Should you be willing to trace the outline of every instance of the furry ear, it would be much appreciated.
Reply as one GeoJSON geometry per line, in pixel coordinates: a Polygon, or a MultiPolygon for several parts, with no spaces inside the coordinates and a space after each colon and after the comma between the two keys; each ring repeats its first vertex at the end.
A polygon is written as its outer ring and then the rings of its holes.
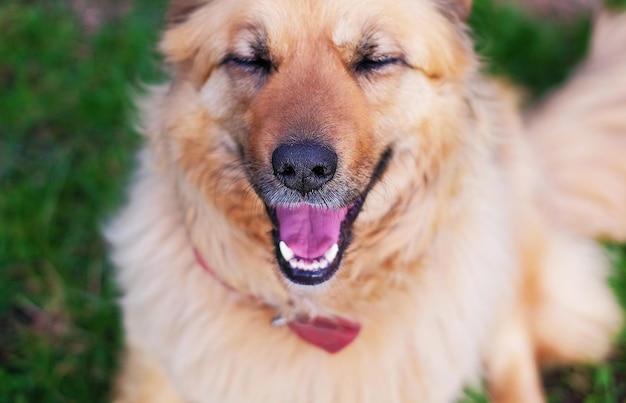
{"type": "Polygon", "coordinates": [[[183,22],[197,9],[206,4],[210,0],[170,0],[167,13],[166,14],[166,20],[169,25],[174,25],[179,24],[183,22]]]}
{"type": "Polygon", "coordinates": [[[471,13],[472,0],[438,0],[438,5],[443,14],[450,18],[454,20],[466,21],[469,17],[471,13]]]}

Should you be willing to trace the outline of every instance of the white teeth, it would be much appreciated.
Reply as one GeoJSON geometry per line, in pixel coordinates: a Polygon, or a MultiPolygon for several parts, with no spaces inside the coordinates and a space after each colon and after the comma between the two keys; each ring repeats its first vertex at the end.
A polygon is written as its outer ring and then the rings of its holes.
{"type": "Polygon", "coordinates": [[[294,256],[294,252],[287,246],[285,242],[281,241],[280,240],[279,247],[280,251],[283,257],[286,261],[290,261],[292,260],[294,256]]]}
{"type": "Polygon", "coordinates": [[[325,259],[330,263],[332,263],[336,257],[338,253],[339,248],[337,244],[335,244],[328,249],[324,255],[325,259]]]}
{"type": "Polygon", "coordinates": [[[311,262],[307,262],[302,260],[295,259],[289,260],[289,264],[292,268],[301,270],[310,271],[316,271],[327,268],[329,264],[324,257],[323,257],[318,260],[315,260],[311,262]]]}
{"type": "Polygon", "coordinates": [[[324,256],[314,260],[304,260],[297,258],[291,248],[289,248],[285,242],[281,241],[279,243],[279,249],[282,256],[289,264],[294,269],[310,271],[316,271],[324,269],[331,265],[338,255],[339,248],[337,244],[332,245],[325,253],[324,256]]]}

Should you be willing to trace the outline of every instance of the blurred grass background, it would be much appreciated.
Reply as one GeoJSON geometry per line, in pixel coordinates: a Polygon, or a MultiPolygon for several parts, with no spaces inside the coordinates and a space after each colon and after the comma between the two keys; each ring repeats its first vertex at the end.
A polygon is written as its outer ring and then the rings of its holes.
{"type": "MultiPolygon", "coordinates": [[[[102,2],[83,0],[1,0],[0,5],[0,402],[109,402],[113,374],[118,364],[122,337],[114,276],[99,230],[122,201],[134,155],[140,141],[132,128],[133,112],[130,95],[144,84],[164,80],[154,48],[165,10],[165,0],[125,0],[102,2]]],[[[477,47],[493,73],[507,77],[529,90],[531,97],[539,97],[566,78],[570,70],[586,51],[590,29],[589,16],[571,14],[568,18],[533,14],[510,3],[496,3],[492,0],[476,0],[470,22],[476,31],[477,47]]],[[[545,381],[553,402],[621,402],[626,398],[626,335],[622,335],[611,361],[598,367],[578,367],[546,372],[545,381]]],[[[611,282],[622,304],[626,307],[626,251],[623,246],[607,245],[615,265],[611,282]]],[[[484,397],[474,393],[467,398],[472,402],[484,401],[484,397]]]]}

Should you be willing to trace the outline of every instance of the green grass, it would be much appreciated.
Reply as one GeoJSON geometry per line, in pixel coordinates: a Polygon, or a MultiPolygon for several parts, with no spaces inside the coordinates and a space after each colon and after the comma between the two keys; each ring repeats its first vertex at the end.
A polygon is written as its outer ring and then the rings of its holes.
{"type": "MultiPolygon", "coordinates": [[[[120,314],[115,302],[117,293],[105,246],[98,232],[120,202],[139,140],[131,128],[132,112],[129,94],[143,83],[161,79],[154,47],[164,10],[164,1],[135,0],[131,13],[110,22],[94,33],[85,33],[76,14],[61,1],[5,0],[0,5],[0,223],[0,402],[108,402],[112,375],[117,365],[121,343],[120,314]]],[[[572,65],[583,56],[590,27],[586,19],[565,24],[535,20],[510,7],[496,7],[486,0],[477,2],[471,22],[477,29],[478,50],[489,59],[492,72],[510,77],[537,96],[564,79],[572,65]]],[[[614,360],[598,368],[577,367],[548,374],[546,379],[555,402],[572,397],[590,402],[613,402],[626,395],[626,337],[622,337],[614,360]]],[[[626,253],[620,246],[610,246],[616,265],[612,283],[622,303],[626,305],[626,253]]],[[[481,401],[477,394],[471,401],[481,401]]]]}
{"type": "Polygon", "coordinates": [[[17,0],[1,2],[0,8],[0,229],[0,402],[87,402],[108,401],[111,374],[117,363],[121,336],[115,288],[105,246],[99,234],[101,225],[119,202],[121,188],[126,180],[139,139],[130,128],[129,90],[144,80],[152,81],[158,77],[153,49],[163,10],[152,2],[138,3],[133,14],[90,34],[85,33],[75,15],[60,1],[25,2],[17,0]]]}
{"type": "Polygon", "coordinates": [[[506,4],[497,6],[491,1],[476,1],[469,21],[475,29],[476,48],[489,64],[489,69],[492,74],[505,76],[527,90],[536,98],[563,81],[574,64],[582,59],[587,49],[587,39],[590,33],[591,26],[588,18],[580,18],[564,23],[555,19],[541,21],[522,12],[519,8],[506,4]]]}

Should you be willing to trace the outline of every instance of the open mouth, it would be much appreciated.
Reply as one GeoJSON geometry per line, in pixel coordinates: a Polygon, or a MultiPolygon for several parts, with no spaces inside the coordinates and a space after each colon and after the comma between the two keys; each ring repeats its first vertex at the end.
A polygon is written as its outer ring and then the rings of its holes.
{"type": "Polygon", "coordinates": [[[351,227],[361,208],[364,198],[363,196],[348,208],[330,209],[303,203],[295,206],[279,206],[267,209],[274,223],[273,236],[276,248],[276,255],[279,266],[283,274],[292,282],[304,285],[315,285],[323,283],[333,276],[339,267],[345,250],[351,241],[351,227]]]}
{"type": "Polygon", "coordinates": [[[391,155],[391,151],[387,150],[381,158],[365,191],[347,207],[335,208],[328,208],[303,202],[292,205],[267,206],[267,212],[274,225],[272,233],[275,246],[277,262],[281,271],[287,279],[294,283],[304,285],[317,285],[323,283],[332,278],[340,266],[344,253],[352,239],[352,227],[361,209],[369,191],[381,176],[391,155]]]}

